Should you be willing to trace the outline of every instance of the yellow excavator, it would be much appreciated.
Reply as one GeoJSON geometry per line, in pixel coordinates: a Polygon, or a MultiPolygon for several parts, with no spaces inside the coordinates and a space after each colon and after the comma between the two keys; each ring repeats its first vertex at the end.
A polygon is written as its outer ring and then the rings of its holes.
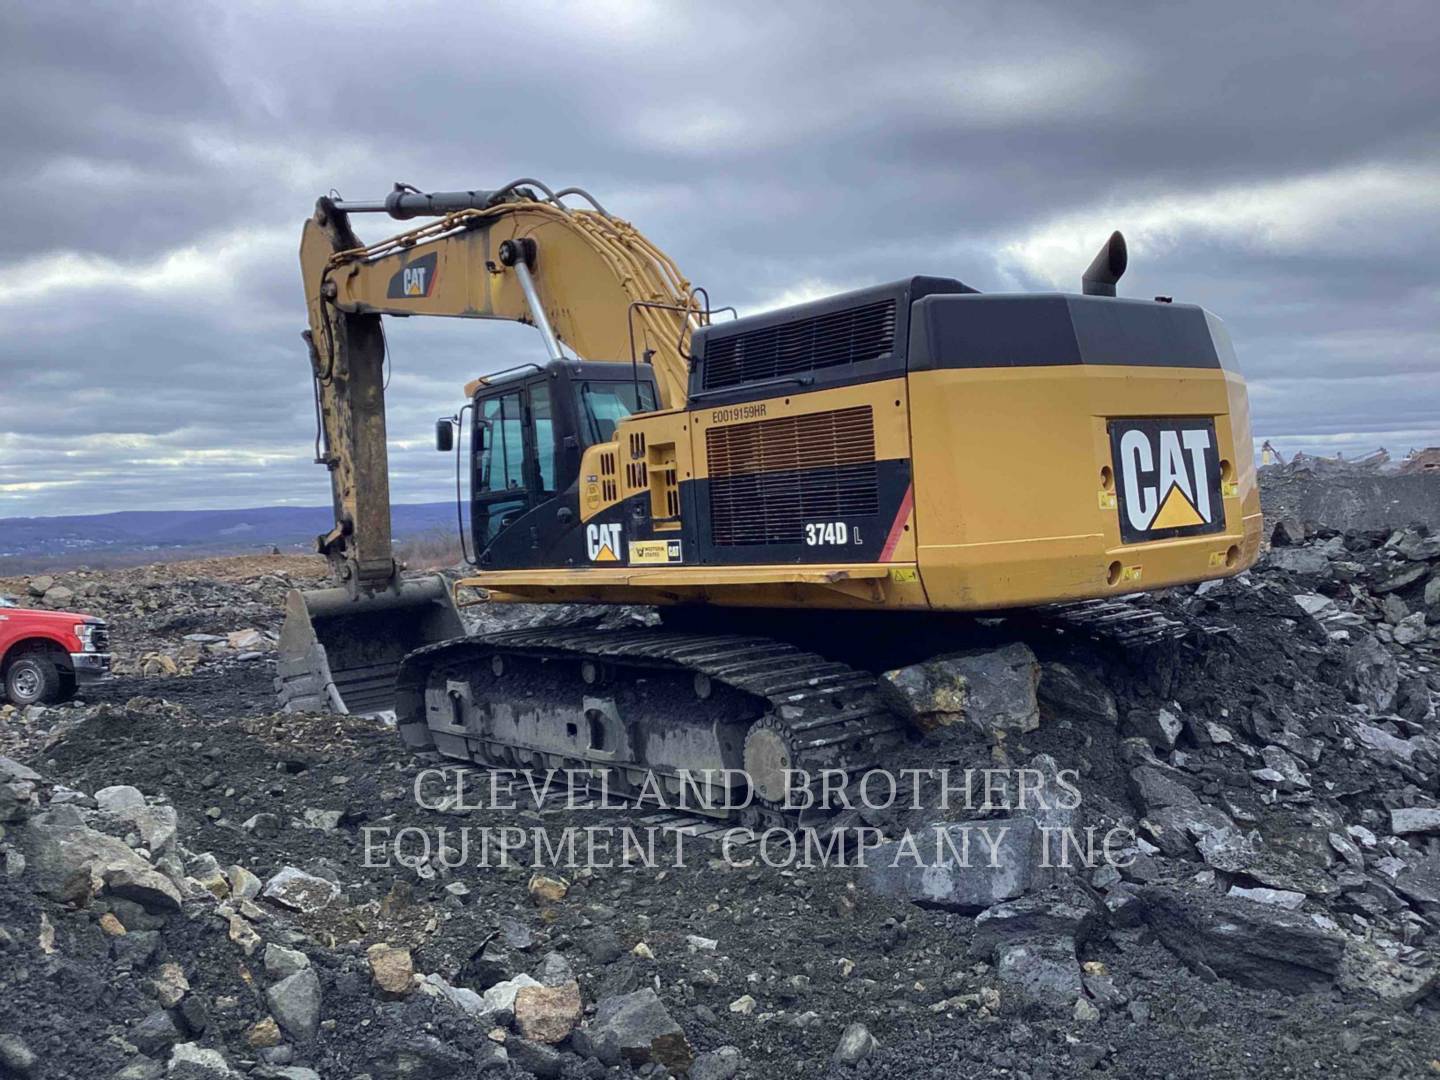
{"type": "Polygon", "coordinates": [[[1083,275],[1081,294],[983,294],[953,278],[917,276],[745,318],[715,307],[656,246],[584,191],[522,179],[491,190],[427,193],[403,184],[376,203],[320,198],[300,243],[317,411],[316,460],[331,472],[336,525],[319,540],[340,585],[289,597],[277,687],[283,707],[369,714],[392,710],[408,744],[497,767],[589,769],[622,790],[659,779],[673,791],[702,772],[754,821],[778,820],[793,773],[863,770],[883,761],[907,733],[878,695],[874,675],[771,635],[800,612],[850,633],[923,638],[935,613],[990,613],[1112,598],[1240,573],[1257,559],[1262,531],[1246,393],[1224,325],[1197,305],[1116,297],[1126,246],[1116,232],[1083,275]],[[404,580],[392,552],[384,403],[385,315],[507,319],[535,326],[548,359],[473,380],[460,413],[437,422],[437,448],[455,453],[462,540],[471,571],[453,586],[491,601],[658,605],[664,624],[640,629],[540,628],[469,637],[443,578],[404,580]],[[373,212],[425,223],[369,246],[352,232],[352,217],[373,212]]]}

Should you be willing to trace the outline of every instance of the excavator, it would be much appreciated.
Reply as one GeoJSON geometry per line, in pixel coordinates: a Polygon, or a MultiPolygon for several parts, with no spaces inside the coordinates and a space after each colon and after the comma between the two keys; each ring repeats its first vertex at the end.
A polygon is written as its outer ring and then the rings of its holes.
{"type": "Polygon", "coordinates": [[[736,808],[747,823],[788,822],[796,776],[855,775],[883,764],[911,734],[879,693],[876,676],[781,632],[797,615],[855,636],[927,642],[927,620],[1095,602],[1238,574],[1257,559],[1262,529],[1245,386],[1223,323],[1201,306],[1115,295],[1128,258],[1122,234],[1113,234],[1083,275],[1081,293],[984,294],[954,278],[918,276],[745,317],[718,307],[656,246],[585,191],[521,179],[495,189],[428,193],[404,184],[373,203],[322,197],[304,226],[300,251],[317,419],[316,460],[330,471],[336,523],[319,541],[339,584],[289,596],[276,687],[284,709],[393,715],[406,745],[494,768],[583,770],[622,792],[657,782],[673,793],[703,776],[709,805],[736,808]],[[547,359],[477,378],[465,387],[463,409],[437,422],[436,448],[453,454],[466,573],[457,581],[404,577],[392,549],[385,420],[386,315],[514,320],[537,329],[547,359]],[[563,625],[467,635],[454,596],[499,603],[655,605],[661,625],[621,629],[563,625]],[[375,244],[362,243],[351,222],[366,213],[419,224],[375,244]]]}

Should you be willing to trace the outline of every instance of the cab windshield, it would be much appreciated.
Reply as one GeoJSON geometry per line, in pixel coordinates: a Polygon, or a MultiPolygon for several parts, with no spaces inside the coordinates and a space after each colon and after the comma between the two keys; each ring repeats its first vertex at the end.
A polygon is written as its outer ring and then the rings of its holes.
{"type": "Polygon", "coordinates": [[[652,384],[628,382],[582,382],[579,393],[581,425],[586,446],[612,441],[617,423],[636,412],[649,412],[655,409],[655,392],[652,384]]]}

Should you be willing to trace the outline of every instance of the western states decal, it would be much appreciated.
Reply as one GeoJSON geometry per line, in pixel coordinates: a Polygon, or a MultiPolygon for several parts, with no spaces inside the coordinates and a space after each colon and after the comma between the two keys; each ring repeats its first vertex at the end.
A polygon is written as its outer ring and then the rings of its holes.
{"type": "Polygon", "coordinates": [[[629,545],[629,561],[632,566],[645,565],[666,565],[683,563],[682,541],[677,539],[631,541],[629,545]]]}

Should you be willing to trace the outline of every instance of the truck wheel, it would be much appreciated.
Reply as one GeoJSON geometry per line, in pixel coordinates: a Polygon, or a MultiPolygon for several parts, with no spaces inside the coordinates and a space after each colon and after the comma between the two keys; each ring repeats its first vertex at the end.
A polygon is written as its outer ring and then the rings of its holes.
{"type": "Polygon", "coordinates": [[[56,664],[46,657],[38,655],[23,656],[12,663],[6,676],[5,688],[10,701],[17,706],[53,703],[61,699],[63,690],[61,674],[56,664]]]}

